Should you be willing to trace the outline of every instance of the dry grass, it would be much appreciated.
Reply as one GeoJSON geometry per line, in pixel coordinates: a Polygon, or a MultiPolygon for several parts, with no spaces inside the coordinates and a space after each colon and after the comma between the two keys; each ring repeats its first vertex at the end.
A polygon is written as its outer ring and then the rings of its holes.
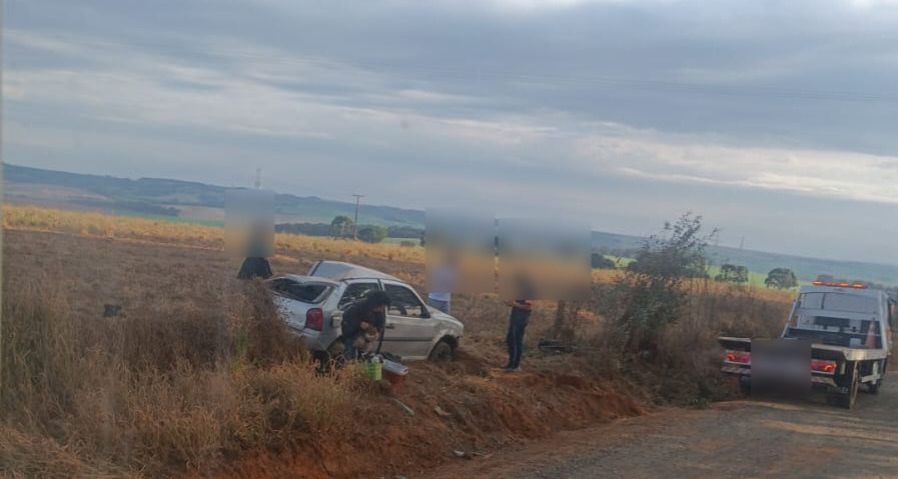
{"type": "Polygon", "coordinates": [[[303,359],[302,348],[284,329],[259,284],[228,291],[226,307],[208,312],[197,310],[146,311],[124,318],[75,318],[51,280],[6,282],[4,309],[2,416],[8,436],[0,442],[0,473],[19,477],[54,476],[55,467],[66,467],[70,474],[87,476],[124,473],[157,477],[188,468],[202,470],[216,465],[225,457],[256,448],[282,450],[301,446],[319,436],[346,432],[358,379],[350,369],[327,376],[317,376],[313,365],[303,359]]]}
{"type": "MultiPolygon", "coordinates": [[[[5,229],[58,232],[94,238],[119,239],[205,248],[220,250],[224,249],[224,229],[219,227],[139,218],[114,216],[98,213],[89,213],[29,206],[4,205],[3,210],[3,225],[5,229]]],[[[390,243],[370,244],[351,240],[284,234],[276,234],[275,245],[279,252],[288,254],[301,251],[323,258],[339,257],[350,258],[364,258],[394,262],[424,264],[424,252],[422,248],[409,248],[390,243]]]]}
{"type": "MultiPolygon", "coordinates": [[[[594,376],[595,364],[611,364],[607,351],[595,343],[582,342],[580,355],[542,356],[533,346],[552,326],[556,305],[540,301],[527,332],[526,374],[510,377],[491,369],[504,361],[503,343],[508,310],[494,295],[461,295],[453,300],[453,313],[467,325],[460,361],[446,366],[416,365],[404,391],[372,389],[351,370],[319,377],[258,289],[239,286],[232,278],[237,266],[222,253],[222,230],[218,228],[25,207],[4,208],[5,248],[3,394],[0,440],[0,475],[16,477],[105,476],[160,477],[191,472],[199,475],[344,477],[372,475],[372,463],[388,472],[410,473],[409,467],[438,464],[452,448],[482,449],[618,416],[637,414],[642,410],[630,396],[617,393],[614,367],[594,376]],[[417,416],[409,419],[390,399],[395,395],[414,408],[417,416]],[[102,318],[104,303],[122,306],[121,317],[102,318]]],[[[768,323],[781,321],[788,296],[774,291],[731,288],[707,282],[695,285],[687,317],[662,337],[661,350],[676,381],[654,386],[650,394],[680,402],[719,394],[711,359],[717,333],[764,334],[768,323]]],[[[421,287],[423,276],[423,251],[415,248],[278,234],[275,273],[303,271],[315,259],[348,260],[390,272],[421,287]]],[[[608,324],[598,300],[617,272],[596,270],[597,296],[577,318],[580,338],[595,338],[608,324]]]]}

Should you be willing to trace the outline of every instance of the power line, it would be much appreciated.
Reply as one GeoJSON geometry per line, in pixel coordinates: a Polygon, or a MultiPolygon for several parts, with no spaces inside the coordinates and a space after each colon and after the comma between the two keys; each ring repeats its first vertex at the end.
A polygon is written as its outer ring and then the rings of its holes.
{"type": "Polygon", "coordinates": [[[351,195],[356,198],[355,213],[353,225],[353,239],[357,239],[358,219],[359,204],[360,200],[365,195],[355,194],[351,195]]]}

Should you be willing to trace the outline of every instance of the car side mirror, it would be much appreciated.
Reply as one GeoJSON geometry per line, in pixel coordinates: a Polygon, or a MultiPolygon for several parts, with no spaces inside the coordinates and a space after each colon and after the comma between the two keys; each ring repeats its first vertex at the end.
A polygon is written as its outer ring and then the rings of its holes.
{"type": "Polygon", "coordinates": [[[423,310],[422,308],[421,318],[427,319],[432,317],[431,310],[430,312],[429,306],[424,306],[423,310]]]}

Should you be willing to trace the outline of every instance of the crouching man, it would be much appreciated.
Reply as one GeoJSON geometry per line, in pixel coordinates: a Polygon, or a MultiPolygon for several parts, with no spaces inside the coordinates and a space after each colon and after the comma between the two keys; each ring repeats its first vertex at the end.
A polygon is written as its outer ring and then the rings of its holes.
{"type": "Polygon", "coordinates": [[[357,359],[361,351],[367,349],[370,344],[381,339],[384,332],[386,311],[391,302],[389,296],[383,291],[376,290],[370,292],[361,300],[352,305],[344,312],[341,326],[342,340],[344,348],[343,357],[344,361],[353,361],[357,359]]]}

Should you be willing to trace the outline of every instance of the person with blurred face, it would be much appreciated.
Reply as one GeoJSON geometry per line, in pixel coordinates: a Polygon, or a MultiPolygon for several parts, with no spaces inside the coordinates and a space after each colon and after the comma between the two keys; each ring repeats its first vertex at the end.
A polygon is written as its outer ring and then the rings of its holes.
{"type": "Polygon", "coordinates": [[[360,354],[359,345],[368,344],[382,337],[386,322],[386,310],[390,303],[390,298],[384,291],[374,290],[369,292],[363,299],[350,306],[344,313],[341,325],[342,339],[344,348],[343,359],[347,361],[355,361],[360,354]]]}
{"type": "Polygon", "coordinates": [[[273,233],[268,225],[263,221],[254,222],[252,227],[250,239],[245,252],[246,256],[237,275],[238,279],[252,279],[256,278],[267,279],[272,276],[272,271],[268,260],[267,255],[271,254],[267,245],[271,242],[270,237],[273,233]]]}
{"type": "Polygon", "coordinates": [[[450,251],[442,264],[438,265],[430,273],[429,286],[435,290],[428,293],[428,305],[444,313],[449,314],[450,310],[451,294],[456,277],[457,271],[457,256],[455,252],[450,251]]]}
{"type": "MultiPolygon", "coordinates": [[[[523,352],[523,345],[524,333],[532,311],[532,299],[518,299],[513,301],[507,299],[505,302],[511,309],[507,334],[506,339],[509,357],[508,362],[504,368],[507,372],[517,372],[521,370],[520,365],[523,352]]],[[[524,275],[519,275],[517,279],[518,286],[517,289],[518,296],[524,298],[534,298],[534,293],[529,281],[524,275]]]]}

